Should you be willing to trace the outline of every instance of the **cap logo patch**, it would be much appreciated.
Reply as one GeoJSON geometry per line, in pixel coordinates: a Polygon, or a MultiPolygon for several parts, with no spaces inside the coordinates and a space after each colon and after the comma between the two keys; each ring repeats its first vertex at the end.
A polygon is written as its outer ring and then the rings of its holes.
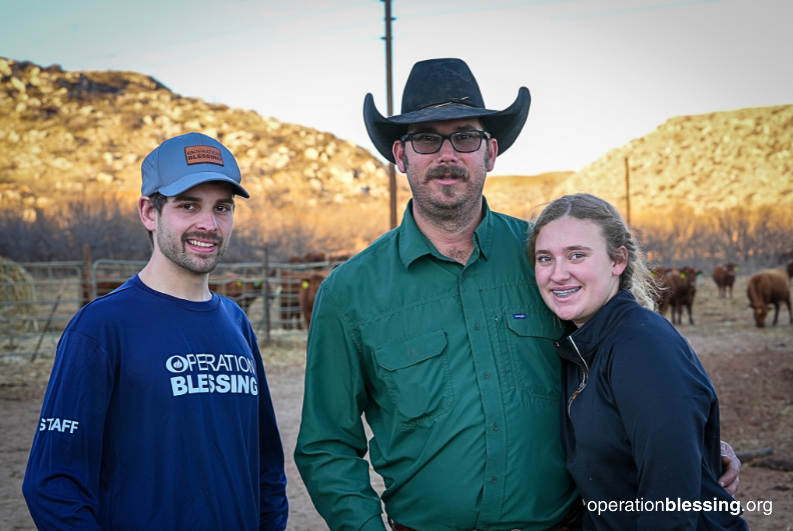
{"type": "Polygon", "coordinates": [[[224,166],[221,152],[219,148],[208,146],[192,146],[183,148],[185,149],[186,160],[188,165],[203,163],[209,163],[224,166]]]}

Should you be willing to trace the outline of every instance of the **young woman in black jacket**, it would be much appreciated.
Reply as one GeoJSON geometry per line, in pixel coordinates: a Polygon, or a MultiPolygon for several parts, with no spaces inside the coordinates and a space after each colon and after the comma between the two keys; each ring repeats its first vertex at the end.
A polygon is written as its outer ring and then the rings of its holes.
{"type": "Polygon", "coordinates": [[[555,199],[539,216],[530,235],[529,251],[542,297],[551,310],[567,324],[567,330],[556,346],[563,360],[562,384],[563,438],[567,454],[567,467],[580,490],[587,508],[582,521],[583,530],[636,529],[747,530],[740,505],[717,481],[722,471],[718,400],[713,385],[691,346],[665,318],[655,312],[655,286],[637,242],[615,208],[604,200],[585,193],[555,199]]]}

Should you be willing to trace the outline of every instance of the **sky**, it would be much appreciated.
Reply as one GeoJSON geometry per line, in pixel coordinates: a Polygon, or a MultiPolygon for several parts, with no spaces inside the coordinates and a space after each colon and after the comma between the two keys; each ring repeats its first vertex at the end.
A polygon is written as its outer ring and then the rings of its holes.
{"type": "MultiPolygon", "coordinates": [[[[402,88],[415,61],[454,56],[466,61],[476,77],[488,108],[501,111],[514,101],[521,85],[531,90],[532,104],[527,123],[516,143],[497,159],[493,175],[533,175],[548,171],[576,170],[631,140],[649,133],[673,116],[793,103],[793,69],[790,65],[793,48],[793,0],[392,0],[394,114],[400,114],[402,88]]],[[[387,114],[383,0],[138,0],[134,2],[114,0],[0,0],[0,56],[47,65],[57,63],[67,70],[125,70],[151,75],[176,93],[258,112],[263,116],[311,127],[357,143],[379,157],[368,137],[362,119],[363,96],[371,92],[381,113],[387,114]]]]}

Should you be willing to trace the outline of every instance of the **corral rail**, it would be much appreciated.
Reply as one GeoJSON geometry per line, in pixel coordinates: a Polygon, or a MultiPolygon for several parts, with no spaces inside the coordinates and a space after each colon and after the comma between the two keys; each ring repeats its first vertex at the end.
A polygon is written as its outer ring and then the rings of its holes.
{"type": "MultiPolygon", "coordinates": [[[[78,261],[17,263],[9,261],[0,262],[0,357],[54,355],[61,333],[78,310],[95,298],[109,293],[143,268],[146,261],[97,260],[93,262],[78,261]]],[[[257,335],[266,341],[274,330],[279,334],[304,334],[299,302],[302,278],[314,271],[331,269],[335,264],[331,262],[303,263],[250,263],[221,263],[210,276],[210,289],[235,301],[246,311],[257,335]]]]}

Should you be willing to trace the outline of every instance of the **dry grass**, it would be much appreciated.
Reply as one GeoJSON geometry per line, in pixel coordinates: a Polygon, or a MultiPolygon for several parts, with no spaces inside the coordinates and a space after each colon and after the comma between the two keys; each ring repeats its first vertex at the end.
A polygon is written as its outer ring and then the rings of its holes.
{"type": "Polygon", "coordinates": [[[273,367],[282,367],[305,366],[306,354],[307,333],[304,330],[299,332],[291,332],[287,334],[280,334],[274,332],[269,343],[265,343],[260,339],[260,348],[264,364],[266,369],[273,367]]]}
{"type": "Polygon", "coordinates": [[[10,319],[24,319],[19,321],[12,321],[4,322],[3,333],[7,333],[11,330],[18,332],[33,331],[35,327],[35,321],[29,318],[35,317],[37,311],[36,307],[37,293],[33,278],[23,267],[8,259],[0,257],[0,303],[4,303],[0,308],[0,316],[3,320],[10,319]],[[5,303],[12,304],[6,307],[5,303]]]}

